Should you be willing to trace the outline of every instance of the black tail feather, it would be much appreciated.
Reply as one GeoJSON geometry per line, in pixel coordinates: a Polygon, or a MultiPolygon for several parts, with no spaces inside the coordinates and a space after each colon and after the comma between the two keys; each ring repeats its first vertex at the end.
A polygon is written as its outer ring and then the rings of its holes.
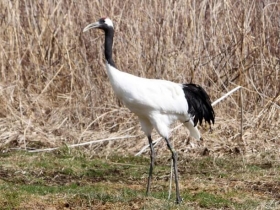
{"type": "Polygon", "coordinates": [[[185,94],[185,97],[188,103],[189,112],[192,117],[194,117],[194,125],[196,126],[198,122],[201,124],[203,120],[203,119],[211,125],[211,121],[214,125],[215,117],[215,113],[212,107],[209,95],[206,92],[203,88],[198,85],[194,84],[183,84],[183,90],[185,94]]]}

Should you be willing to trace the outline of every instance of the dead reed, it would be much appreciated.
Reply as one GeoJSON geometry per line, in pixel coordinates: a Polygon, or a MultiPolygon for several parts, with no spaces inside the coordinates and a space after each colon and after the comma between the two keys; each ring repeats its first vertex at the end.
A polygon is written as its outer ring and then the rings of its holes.
{"type": "MultiPolygon", "coordinates": [[[[115,0],[95,1],[51,0],[47,1],[17,0],[1,0],[0,5],[1,14],[0,47],[0,148],[34,148],[51,147],[77,143],[115,136],[134,135],[139,136],[127,140],[94,144],[89,148],[96,153],[104,153],[128,151],[135,154],[146,142],[133,115],[115,98],[107,78],[103,63],[103,36],[96,31],[86,34],[82,34],[83,27],[103,16],[108,16],[114,21],[116,30],[114,48],[114,58],[119,69],[142,77],[166,79],[181,83],[194,82],[202,85],[210,94],[213,101],[238,85],[243,86],[243,141],[240,141],[240,96],[237,92],[215,107],[217,120],[212,132],[205,128],[203,132],[204,141],[201,146],[217,153],[249,153],[259,151],[272,151],[279,152],[280,108],[280,63],[279,59],[280,51],[279,22],[280,4],[279,0],[248,1],[244,0],[211,1],[207,0],[123,1],[115,0]]],[[[192,150],[194,143],[187,138],[186,129],[182,128],[173,135],[176,145],[182,152],[192,150]]]]}

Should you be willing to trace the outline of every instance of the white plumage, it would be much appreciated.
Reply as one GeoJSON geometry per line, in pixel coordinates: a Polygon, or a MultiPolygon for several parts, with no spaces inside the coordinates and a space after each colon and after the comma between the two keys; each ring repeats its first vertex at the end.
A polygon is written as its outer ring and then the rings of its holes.
{"type": "Polygon", "coordinates": [[[110,82],[116,95],[125,105],[128,108],[139,117],[142,129],[148,137],[151,133],[154,127],[159,134],[165,138],[169,138],[170,126],[174,121],[178,120],[185,123],[188,127],[194,127],[190,131],[190,135],[199,140],[200,136],[198,129],[194,125],[188,112],[188,104],[185,97],[182,84],[174,83],[169,81],[163,80],[141,78],[118,70],[106,62],[106,67],[110,82]]]}
{"type": "Polygon", "coordinates": [[[198,122],[202,122],[203,119],[210,124],[212,120],[214,124],[214,114],[208,94],[200,86],[193,84],[179,84],[164,80],[151,79],[141,78],[118,70],[115,66],[112,56],[112,50],[114,30],[112,21],[108,18],[102,18],[97,22],[90,24],[84,28],[84,32],[92,28],[102,29],[105,33],[105,41],[104,46],[106,62],[106,67],[108,76],[113,89],[116,95],[124,104],[129,110],[137,115],[141,124],[142,129],[148,138],[151,151],[151,161],[147,189],[147,195],[150,191],[150,185],[154,163],[154,152],[151,135],[153,129],[155,128],[160,135],[166,140],[167,145],[171,152],[173,161],[176,187],[176,202],[180,204],[181,198],[179,192],[177,165],[177,155],[171,146],[169,141],[170,131],[170,127],[173,122],[178,120],[184,123],[190,132],[191,136],[197,139],[200,139],[200,134],[196,126],[198,122]]]}

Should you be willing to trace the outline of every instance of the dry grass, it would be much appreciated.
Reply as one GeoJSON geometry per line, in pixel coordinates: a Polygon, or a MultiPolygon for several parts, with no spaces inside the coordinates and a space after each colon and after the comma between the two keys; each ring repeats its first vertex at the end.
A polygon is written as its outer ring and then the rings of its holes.
{"type": "Polygon", "coordinates": [[[108,158],[93,156],[82,148],[69,150],[65,147],[54,152],[44,153],[11,152],[7,153],[0,153],[0,209],[8,209],[27,210],[36,209],[68,210],[103,209],[148,209],[175,209],[180,210],[191,209],[220,209],[257,210],[280,209],[280,182],[279,178],[280,168],[279,158],[270,154],[264,154],[263,158],[256,160],[256,156],[252,155],[244,161],[241,156],[231,155],[224,157],[211,157],[207,156],[193,158],[180,156],[179,162],[181,195],[184,201],[179,205],[175,204],[175,193],[173,188],[170,199],[168,199],[169,173],[170,169],[168,157],[157,159],[157,166],[154,171],[154,177],[150,196],[145,196],[145,189],[150,158],[119,155],[110,155],[108,158]]]}
{"type": "Polygon", "coordinates": [[[279,0],[246,1],[247,0],[207,1],[182,0],[178,1],[118,1],[114,0],[98,1],[69,1],[61,0],[40,2],[24,0],[1,0],[0,5],[1,10],[0,53],[1,67],[0,80],[0,148],[34,148],[51,147],[82,142],[114,136],[137,135],[139,137],[126,140],[92,145],[90,149],[98,154],[108,154],[112,151],[134,154],[147,142],[132,114],[118,102],[113,93],[104,70],[103,47],[103,35],[96,31],[83,34],[82,29],[88,24],[107,14],[114,22],[116,30],[114,48],[114,58],[119,69],[142,77],[166,79],[181,83],[192,82],[201,84],[210,94],[213,101],[239,84],[243,88],[243,141],[240,141],[240,95],[235,93],[215,107],[217,119],[212,133],[202,129],[204,140],[199,149],[187,139],[186,130],[182,128],[173,135],[176,145],[183,151],[199,153],[206,147],[213,155],[222,155],[226,153],[241,153],[248,154],[264,151],[279,152],[280,109],[279,104],[280,97],[279,22],[280,4],[279,0]]]}

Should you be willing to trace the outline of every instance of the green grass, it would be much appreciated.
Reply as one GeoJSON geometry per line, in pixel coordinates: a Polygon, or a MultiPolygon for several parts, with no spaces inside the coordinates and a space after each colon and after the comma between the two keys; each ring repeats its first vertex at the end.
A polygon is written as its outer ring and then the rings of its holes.
{"type": "Polygon", "coordinates": [[[184,201],[180,206],[174,205],[174,188],[170,201],[168,195],[170,161],[163,158],[158,159],[155,170],[151,196],[145,197],[146,182],[149,163],[149,158],[144,157],[124,156],[113,155],[106,158],[89,156],[81,150],[71,150],[63,148],[61,150],[50,153],[41,153],[11,152],[0,155],[0,192],[1,196],[0,201],[1,209],[36,209],[37,204],[44,207],[50,206],[59,207],[64,205],[75,209],[91,207],[98,207],[129,209],[135,207],[146,209],[187,209],[197,208],[214,209],[255,209],[261,206],[280,207],[278,202],[280,185],[278,175],[280,171],[279,163],[275,163],[270,157],[270,162],[262,159],[249,159],[245,162],[239,157],[226,157],[215,159],[211,157],[199,157],[186,160],[180,159],[179,167],[181,194],[184,201]]]}
{"type": "Polygon", "coordinates": [[[217,208],[228,207],[233,204],[232,203],[229,199],[226,199],[221,196],[214,195],[210,193],[206,192],[200,192],[192,196],[190,200],[197,201],[199,202],[200,207],[211,208],[217,208]]]}

